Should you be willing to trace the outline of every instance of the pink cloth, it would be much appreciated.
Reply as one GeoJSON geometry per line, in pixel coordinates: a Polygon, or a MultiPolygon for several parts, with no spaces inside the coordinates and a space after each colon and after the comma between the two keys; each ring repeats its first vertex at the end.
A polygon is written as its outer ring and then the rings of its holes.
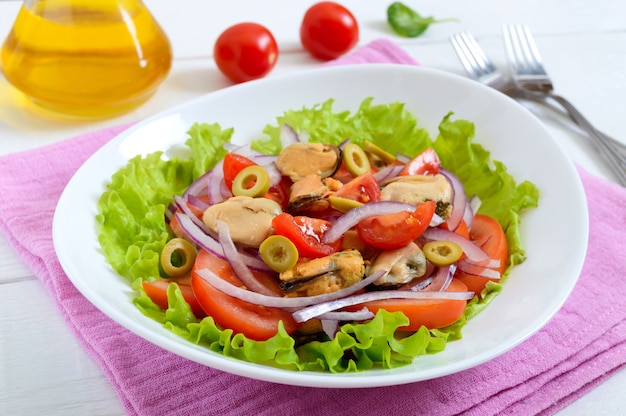
{"type": "MultiPolygon", "coordinates": [[[[97,149],[123,130],[124,126],[92,133],[42,148],[0,158],[0,230],[5,234],[17,253],[42,281],[69,326],[112,383],[129,415],[249,415],[299,414],[332,415],[425,414],[512,415],[553,414],[603,381],[626,363],[626,257],[623,253],[626,246],[626,189],[579,171],[590,203],[590,234],[588,255],[579,282],[563,308],[542,330],[512,351],[482,365],[453,375],[407,385],[370,389],[326,389],[285,386],[240,377],[197,364],[163,350],[124,329],[99,311],[74,288],[60,267],[53,248],[51,229],[54,207],[64,187],[79,166],[97,149]]],[[[342,59],[340,63],[391,62],[415,64],[412,58],[390,41],[378,40],[342,59]]]]}

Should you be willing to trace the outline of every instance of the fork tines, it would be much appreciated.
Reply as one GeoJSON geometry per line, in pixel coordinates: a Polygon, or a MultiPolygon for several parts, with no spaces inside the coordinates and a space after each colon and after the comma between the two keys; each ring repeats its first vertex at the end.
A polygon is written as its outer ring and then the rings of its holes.
{"type": "Polygon", "coordinates": [[[506,48],[510,63],[514,66],[514,69],[517,74],[528,74],[537,75],[546,73],[541,56],[528,26],[520,24],[504,24],[502,28],[506,48]]]}

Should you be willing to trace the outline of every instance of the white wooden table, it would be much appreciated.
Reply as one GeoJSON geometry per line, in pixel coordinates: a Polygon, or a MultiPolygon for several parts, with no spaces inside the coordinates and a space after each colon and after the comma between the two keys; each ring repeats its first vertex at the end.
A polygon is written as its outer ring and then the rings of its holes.
{"type": "MultiPolygon", "coordinates": [[[[397,37],[386,27],[386,9],[391,0],[342,0],[360,22],[361,45],[380,37],[392,38],[425,66],[462,74],[463,70],[448,41],[449,34],[463,30],[471,31],[498,65],[505,65],[500,25],[504,23],[529,23],[558,92],[572,100],[590,120],[607,133],[626,142],[624,119],[626,104],[626,3],[621,0],[583,0],[507,1],[490,0],[406,1],[424,15],[460,18],[460,23],[434,24],[423,37],[409,40],[397,37]]],[[[230,0],[226,2],[146,0],[147,5],[164,28],[173,44],[175,58],[170,75],[153,98],[135,111],[121,117],[97,122],[68,122],[30,113],[14,105],[19,96],[0,75],[0,154],[8,154],[45,145],[86,132],[142,119],[174,105],[230,85],[217,71],[211,55],[214,41],[220,32],[231,24],[243,21],[255,21],[265,25],[273,32],[279,44],[281,55],[271,77],[320,65],[301,50],[297,34],[301,17],[313,0],[230,0]]],[[[120,415],[124,413],[120,401],[100,370],[69,331],[41,283],[16,256],[0,234],[0,415],[120,415]]],[[[572,159],[596,175],[610,177],[583,134],[568,121],[552,112],[529,106],[544,122],[572,159]]],[[[563,415],[605,415],[626,414],[626,369],[621,371],[560,413],[563,415]]],[[[22,1],[0,0],[0,38],[8,34],[22,1]]]]}

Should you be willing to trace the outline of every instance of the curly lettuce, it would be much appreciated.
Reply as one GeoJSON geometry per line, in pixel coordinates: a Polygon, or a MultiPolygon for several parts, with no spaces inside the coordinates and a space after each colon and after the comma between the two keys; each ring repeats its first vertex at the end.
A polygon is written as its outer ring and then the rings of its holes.
{"type": "MultiPolygon", "coordinates": [[[[344,324],[334,340],[309,342],[301,346],[281,327],[275,336],[265,341],[255,341],[217,326],[211,317],[197,320],[176,284],[170,285],[168,291],[169,308],[162,311],[142,290],[141,282],[161,278],[158,256],[171,234],[163,219],[165,212],[173,197],[182,193],[192,181],[217,164],[226,153],[222,145],[230,141],[234,130],[217,124],[195,123],[190,129],[185,143],[191,149],[192,159],[163,159],[160,152],[131,159],[126,166],[114,174],[98,202],[99,241],[104,254],[116,272],[127,279],[137,293],[134,303],[143,313],[185,339],[225,355],[243,360],[292,370],[325,371],[339,373],[377,368],[393,368],[408,364],[417,356],[442,351],[448,341],[460,339],[462,328],[469,319],[484,309],[502,289],[501,283],[489,283],[481,295],[468,303],[464,316],[448,327],[435,330],[422,329],[411,334],[397,330],[409,322],[402,313],[381,311],[370,322],[344,324]]],[[[299,133],[306,132],[310,141],[338,144],[348,138],[356,144],[368,140],[392,153],[402,153],[412,157],[430,146],[436,150],[444,166],[460,178],[469,195],[477,194],[482,200],[480,211],[497,219],[505,230],[510,250],[510,264],[501,281],[505,280],[511,268],[525,260],[525,252],[519,235],[520,213],[538,205],[539,192],[531,182],[517,184],[502,163],[492,160],[488,151],[474,141],[474,124],[465,120],[452,120],[452,113],[446,115],[440,124],[438,137],[434,141],[402,103],[373,104],[373,99],[367,97],[355,112],[333,110],[333,99],[312,107],[288,111],[264,128],[265,138],[253,141],[252,148],[265,153],[278,153],[280,149],[279,131],[282,124],[287,123],[299,133]]]]}

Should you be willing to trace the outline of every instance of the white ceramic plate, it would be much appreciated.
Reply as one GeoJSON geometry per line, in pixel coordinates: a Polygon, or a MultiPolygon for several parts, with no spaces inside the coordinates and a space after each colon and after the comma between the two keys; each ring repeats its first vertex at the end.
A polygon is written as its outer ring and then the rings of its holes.
{"type": "Polygon", "coordinates": [[[188,359],[225,371],[253,378],[293,385],[342,388],[395,385],[440,377],[476,366],[509,351],[543,327],[562,306],[577,281],[586,252],[588,225],[586,202],[582,186],[573,165],[540,122],[515,101],[493,90],[461,77],[433,70],[406,66],[381,64],[333,67],[243,84],[213,93],[155,116],[130,128],[101,149],[83,165],[69,183],[58,203],[53,226],[54,244],[61,264],[74,285],[97,307],[111,318],[143,338],[188,359]],[[160,150],[177,153],[186,138],[186,131],[195,122],[217,122],[226,127],[235,126],[234,143],[244,143],[259,136],[263,127],[285,111],[321,103],[330,98],[335,98],[335,110],[355,110],[365,97],[374,97],[374,103],[404,102],[421,124],[436,138],[438,124],[449,111],[454,111],[454,118],[472,120],[476,126],[476,141],[492,152],[492,157],[505,163],[517,181],[531,180],[541,191],[540,207],[523,213],[522,236],[527,252],[527,261],[512,271],[503,291],[485,311],[470,321],[463,330],[463,340],[449,343],[442,353],[418,357],[411,365],[391,370],[373,370],[362,373],[338,374],[287,371],[231,359],[188,342],[141,314],[131,301],[133,295],[128,283],[113,272],[100,252],[96,234],[97,201],[111,175],[134,156],[160,150]]]}

